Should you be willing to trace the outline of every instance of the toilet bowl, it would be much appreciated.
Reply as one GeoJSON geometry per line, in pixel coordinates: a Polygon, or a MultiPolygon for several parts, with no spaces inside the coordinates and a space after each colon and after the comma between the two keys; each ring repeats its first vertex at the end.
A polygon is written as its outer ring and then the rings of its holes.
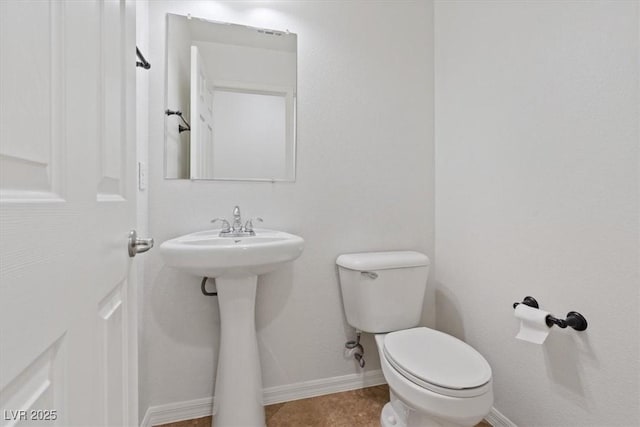
{"type": "Polygon", "coordinates": [[[491,370],[484,358],[472,348],[456,338],[428,328],[414,328],[391,333],[375,335],[383,374],[390,388],[391,400],[382,411],[380,423],[386,427],[474,426],[485,417],[493,405],[493,396],[491,370]],[[425,350],[427,348],[438,350],[435,355],[425,350]]]}
{"type": "Polygon", "coordinates": [[[491,368],[483,356],[470,346],[457,338],[435,330],[417,326],[420,320],[430,260],[422,253],[411,251],[390,252],[362,253],[340,255],[337,260],[344,306],[348,323],[357,330],[374,334],[384,376],[390,388],[390,402],[385,405],[382,411],[380,421],[383,427],[471,427],[481,421],[489,412],[493,403],[492,377],[491,368]]]}

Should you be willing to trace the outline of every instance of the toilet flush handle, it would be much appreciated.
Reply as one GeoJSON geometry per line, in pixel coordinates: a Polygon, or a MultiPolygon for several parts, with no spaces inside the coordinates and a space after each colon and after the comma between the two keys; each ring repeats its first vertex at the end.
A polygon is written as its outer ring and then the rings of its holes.
{"type": "Polygon", "coordinates": [[[362,271],[361,274],[364,275],[368,276],[370,279],[374,280],[378,278],[378,273],[374,272],[366,271],[362,271]]]}

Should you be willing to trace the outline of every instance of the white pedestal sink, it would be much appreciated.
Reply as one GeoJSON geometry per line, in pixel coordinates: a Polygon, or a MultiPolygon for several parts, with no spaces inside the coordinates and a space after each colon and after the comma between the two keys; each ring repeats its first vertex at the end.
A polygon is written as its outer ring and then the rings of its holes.
{"type": "Polygon", "coordinates": [[[214,427],[241,426],[265,426],[261,372],[255,326],[255,303],[257,276],[277,269],[280,265],[298,258],[303,251],[304,241],[301,237],[283,232],[256,228],[256,235],[248,237],[218,237],[219,230],[204,231],[183,236],[165,242],[159,247],[167,265],[201,277],[215,278],[219,301],[221,325],[219,356],[215,392],[214,427]]]}

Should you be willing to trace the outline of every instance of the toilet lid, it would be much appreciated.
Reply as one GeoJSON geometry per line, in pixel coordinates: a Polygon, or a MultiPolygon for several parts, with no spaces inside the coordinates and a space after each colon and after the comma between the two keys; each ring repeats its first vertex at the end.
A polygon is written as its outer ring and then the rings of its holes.
{"type": "Polygon", "coordinates": [[[492,372],[488,363],[483,356],[470,346],[457,338],[438,331],[423,327],[419,327],[386,334],[384,341],[384,354],[392,366],[408,379],[417,384],[439,393],[454,396],[471,396],[484,393],[492,377],[492,372]]]}

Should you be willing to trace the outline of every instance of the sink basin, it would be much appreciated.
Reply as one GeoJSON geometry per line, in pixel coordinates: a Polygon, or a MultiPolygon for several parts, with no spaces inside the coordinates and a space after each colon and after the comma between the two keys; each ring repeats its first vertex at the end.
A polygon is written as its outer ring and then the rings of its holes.
{"type": "Polygon", "coordinates": [[[295,260],[303,251],[304,241],[301,237],[278,231],[263,229],[255,229],[256,235],[245,237],[218,237],[220,229],[193,233],[166,241],[160,247],[160,251],[167,265],[196,276],[214,278],[220,315],[220,339],[217,372],[215,382],[215,402],[213,424],[217,427],[265,426],[261,369],[255,325],[255,304],[257,276],[274,270],[284,263],[295,260]]]}
{"type": "Polygon", "coordinates": [[[301,237],[284,232],[264,229],[255,229],[256,235],[245,237],[218,237],[220,230],[212,230],[193,233],[166,241],[160,246],[160,250],[168,266],[177,268],[194,275],[210,277],[235,277],[259,275],[275,270],[280,265],[286,262],[293,261],[301,255],[304,245],[304,241],[301,237]]]}

